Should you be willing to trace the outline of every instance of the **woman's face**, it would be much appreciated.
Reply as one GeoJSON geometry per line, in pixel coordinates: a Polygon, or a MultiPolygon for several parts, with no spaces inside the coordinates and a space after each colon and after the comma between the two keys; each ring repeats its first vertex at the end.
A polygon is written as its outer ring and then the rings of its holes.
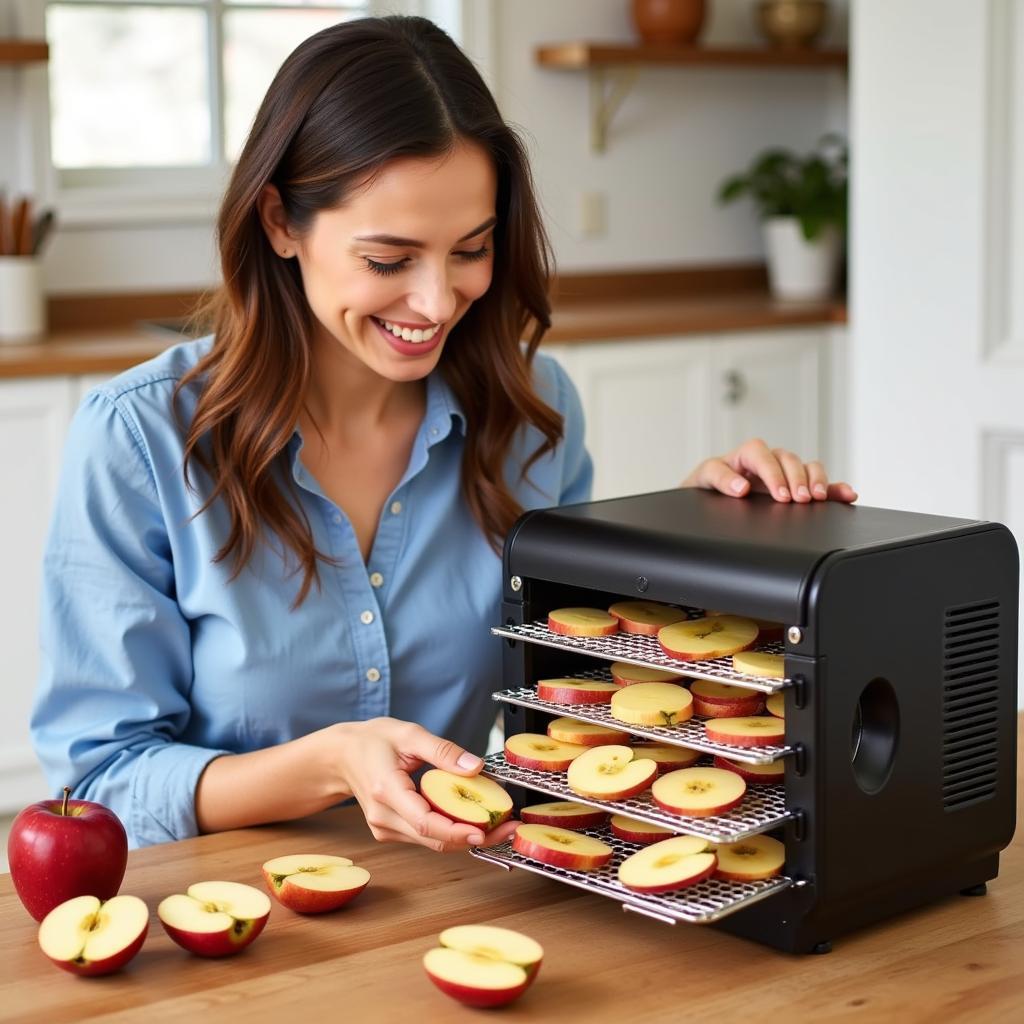
{"type": "Polygon", "coordinates": [[[452,152],[438,158],[412,157],[393,160],[367,185],[354,191],[341,207],[317,213],[310,231],[296,243],[306,297],[321,329],[319,341],[338,344],[376,374],[397,382],[421,379],[437,365],[447,337],[474,300],[482,296],[491,283],[497,182],[494,164],[481,146],[461,142],[452,152]]]}

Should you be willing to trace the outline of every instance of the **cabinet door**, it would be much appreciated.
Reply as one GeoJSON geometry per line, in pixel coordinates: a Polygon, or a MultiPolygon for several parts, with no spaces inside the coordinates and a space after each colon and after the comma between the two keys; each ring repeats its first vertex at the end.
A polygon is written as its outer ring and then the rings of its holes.
{"type": "Polygon", "coordinates": [[[761,437],[772,447],[781,447],[797,452],[806,460],[828,458],[829,453],[823,450],[826,437],[822,420],[822,378],[826,337],[822,329],[762,332],[744,336],[723,336],[711,343],[712,363],[713,446],[716,453],[725,452],[751,437],[761,437]]]}
{"type": "Polygon", "coordinates": [[[673,488],[709,452],[710,411],[708,401],[708,348],[705,342],[673,338],[585,343],[571,346],[566,366],[580,392],[586,418],[587,442],[595,463],[594,498],[599,499],[673,488]]]}
{"type": "Polygon", "coordinates": [[[4,714],[0,716],[0,814],[18,809],[48,792],[29,741],[28,723],[38,668],[38,614],[42,553],[50,517],[74,391],[70,377],[0,381],[0,477],[3,481],[5,499],[0,507],[0,563],[3,567],[0,589],[0,621],[2,625],[4,714]]]}

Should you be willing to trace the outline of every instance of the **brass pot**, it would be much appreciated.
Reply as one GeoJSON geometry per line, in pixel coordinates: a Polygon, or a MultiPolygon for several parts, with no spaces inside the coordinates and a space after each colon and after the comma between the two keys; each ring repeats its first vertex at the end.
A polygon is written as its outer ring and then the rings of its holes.
{"type": "Polygon", "coordinates": [[[703,26],[706,12],[705,0],[632,0],[631,10],[633,23],[642,41],[647,44],[660,45],[691,45],[695,42],[703,26]]]}
{"type": "Polygon", "coordinates": [[[757,7],[757,21],[759,29],[772,45],[788,48],[809,47],[825,28],[828,15],[828,0],[762,0],[757,7]]]}

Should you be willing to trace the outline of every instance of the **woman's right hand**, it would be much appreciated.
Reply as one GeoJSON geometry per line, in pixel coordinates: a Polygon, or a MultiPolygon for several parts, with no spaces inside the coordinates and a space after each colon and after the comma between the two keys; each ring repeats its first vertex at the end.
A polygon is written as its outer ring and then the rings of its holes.
{"type": "Polygon", "coordinates": [[[391,718],[379,718],[361,722],[340,723],[330,731],[337,737],[332,752],[344,777],[345,787],[360,804],[373,836],[379,841],[416,843],[440,852],[464,850],[471,846],[491,846],[506,841],[518,825],[518,821],[509,821],[486,833],[480,827],[454,822],[433,810],[419,792],[410,775],[426,763],[464,777],[476,776],[484,763],[479,757],[415,724],[391,718]]]}

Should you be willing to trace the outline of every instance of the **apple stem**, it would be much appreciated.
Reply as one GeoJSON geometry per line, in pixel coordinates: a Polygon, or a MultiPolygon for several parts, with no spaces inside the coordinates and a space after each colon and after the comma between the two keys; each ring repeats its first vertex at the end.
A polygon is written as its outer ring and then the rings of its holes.
{"type": "Polygon", "coordinates": [[[61,816],[67,816],[68,812],[68,802],[70,794],[70,787],[65,786],[63,789],[63,798],[61,810],[61,816]]]}

